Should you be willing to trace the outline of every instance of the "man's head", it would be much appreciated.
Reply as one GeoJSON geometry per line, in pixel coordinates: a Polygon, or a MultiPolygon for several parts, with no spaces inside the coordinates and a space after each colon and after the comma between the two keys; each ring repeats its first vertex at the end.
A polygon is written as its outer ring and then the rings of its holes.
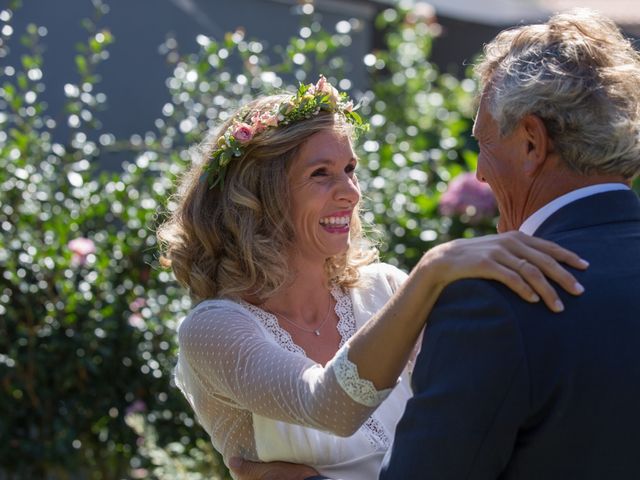
{"type": "Polygon", "coordinates": [[[474,131],[482,149],[478,163],[478,178],[490,184],[496,194],[501,213],[501,230],[517,229],[526,217],[552,199],[577,187],[607,181],[628,181],[640,173],[640,55],[611,21],[587,10],[576,10],[569,13],[555,15],[546,24],[525,26],[501,32],[485,49],[483,61],[475,68],[484,89],[474,131]]]}

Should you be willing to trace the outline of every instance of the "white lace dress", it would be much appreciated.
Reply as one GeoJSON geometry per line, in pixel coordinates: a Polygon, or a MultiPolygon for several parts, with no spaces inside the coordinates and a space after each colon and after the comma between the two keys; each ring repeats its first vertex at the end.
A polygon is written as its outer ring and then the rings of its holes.
{"type": "Polygon", "coordinates": [[[338,330],[342,337],[341,349],[324,367],[309,359],[270,313],[247,303],[220,299],[201,302],[191,311],[179,328],[179,357],[175,373],[176,383],[190,402],[200,422],[226,461],[233,455],[260,462],[278,460],[310,465],[328,477],[367,480],[377,478],[379,468],[410,394],[408,372],[404,373],[393,390],[376,391],[372,383],[358,377],[356,366],[347,359],[348,338],[381,308],[407,276],[399,270],[387,264],[373,264],[362,269],[363,286],[346,291],[334,286],[331,292],[337,302],[338,330]]]}

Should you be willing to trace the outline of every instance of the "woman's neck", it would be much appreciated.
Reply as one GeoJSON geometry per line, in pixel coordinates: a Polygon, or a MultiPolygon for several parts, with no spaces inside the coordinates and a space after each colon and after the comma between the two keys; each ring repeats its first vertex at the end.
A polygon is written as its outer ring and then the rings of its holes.
{"type": "Polygon", "coordinates": [[[297,262],[293,269],[294,277],[274,295],[259,306],[273,313],[280,314],[290,319],[294,319],[298,322],[312,324],[317,323],[319,317],[324,317],[328,305],[332,300],[329,293],[330,289],[329,283],[324,265],[312,265],[307,262],[297,262]]]}

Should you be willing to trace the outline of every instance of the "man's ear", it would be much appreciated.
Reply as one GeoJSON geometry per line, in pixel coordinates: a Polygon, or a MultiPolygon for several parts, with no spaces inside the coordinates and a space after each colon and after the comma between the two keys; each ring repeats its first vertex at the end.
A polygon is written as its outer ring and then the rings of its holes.
{"type": "Polygon", "coordinates": [[[534,114],[528,114],[521,119],[521,130],[523,143],[526,141],[525,150],[524,173],[529,176],[533,175],[541,168],[551,152],[552,144],[546,127],[542,119],[534,114]]]}

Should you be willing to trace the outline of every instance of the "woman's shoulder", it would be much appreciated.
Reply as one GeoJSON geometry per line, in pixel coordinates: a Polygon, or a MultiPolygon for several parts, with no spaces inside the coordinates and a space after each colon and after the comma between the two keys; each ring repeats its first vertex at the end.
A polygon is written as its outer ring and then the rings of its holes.
{"type": "Polygon", "coordinates": [[[179,325],[178,332],[180,334],[193,329],[206,326],[210,327],[215,326],[223,327],[228,324],[232,323],[236,325],[242,323],[253,325],[255,323],[250,312],[238,302],[230,299],[218,298],[201,301],[191,309],[179,325]]]}
{"type": "Polygon", "coordinates": [[[385,263],[377,262],[361,267],[359,271],[359,280],[357,285],[351,288],[352,296],[359,295],[365,297],[387,297],[397,291],[407,278],[407,274],[395,266],[385,263]]]}
{"type": "Polygon", "coordinates": [[[368,282],[385,282],[394,286],[398,286],[405,281],[408,275],[396,266],[382,262],[375,262],[364,266],[359,269],[360,277],[365,284],[368,282]]]}
{"type": "Polygon", "coordinates": [[[205,313],[209,313],[211,317],[216,317],[218,314],[232,312],[241,312],[244,310],[240,302],[234,300],[223,298],[213,298],[204,300],[194,305],[187,315],[187,318],[197,316],[201,316],[205,313]]]}
{"type": "Polygon", "coordinates": [[[390,297],[397,291],[407,278],[406,274],[396,267],[392,265],[384,263],[373,263],[368,265],[361,267],[359,271],[359,280],[357,284],[349,289],[350,296],[354,313],[356,318],[356,326],[360,327],[387,302],[390,297]]]}

